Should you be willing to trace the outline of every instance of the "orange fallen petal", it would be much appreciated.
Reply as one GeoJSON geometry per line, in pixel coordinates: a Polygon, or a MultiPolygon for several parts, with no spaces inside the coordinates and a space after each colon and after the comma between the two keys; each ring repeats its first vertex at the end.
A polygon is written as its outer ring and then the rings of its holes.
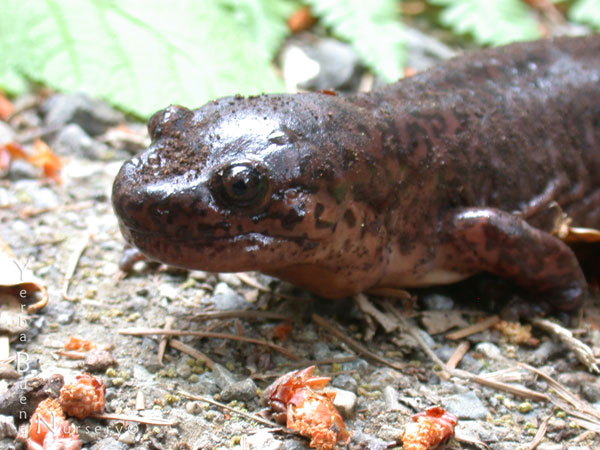
{"type": "Polygon", "coordinates": [[[301,388],[294,393],[288,405],[287,418],[287,427],[297,431],[302,435],[311,439],[310,447],[320,450],[331,450],[337,445],[346,445],[350,439],[350,435],[346,428],[341,416],[333,404],[335,393],[318,393],[306,388],[301,388]]]}
{"type": "Polygon", "coordinates": [[[6,121],[14,112],[14,105],[9,101],[1,90],[0,91],[0,120],[6,121]]]}
{"type": "Polygon", "coordinates": [[[303,6],[295,12],[288,18],[287,23],[288,27],[292,33],[294,33],[308,29],[313,26],[316,22],[315,18],[312,14],[309,6],[303,6]]]}
{"type": "Polygon", "coordinates": [[[429,408],[424,411],[414,415],[412,418],[413,421],[406,425],[402,435],[403,450],[432,450],[436,448],[454,435],[454,428],[458,421],[457,417],[440,407],[435,406],[429,408]]]}
{"type": "Polygon", "coordinates": [[[82,419],[91,415],[103,412],[105,400],[105,385],[102,379],[93,376],[87,373],[77,376],[75,382],[67,384],[61,389],[59,401],[65,413],[72,416],[82,419]]]}
{"type": "Polygon", "coordinates": [[[278,339],[281,341],[285,342],[288,338],[293,328],[292,324],[288,321],[289,322],[284,322],[279,324],[274,327],[273,332],[273,337],[278,339]]]}
{"type": "Polygon", "coordinates": [[[304,369],[290,372],[280,377],[265,390],[263,394],[263,402],[267,405],[272,407],[273,402],[277,402],[286,405],[296,390],[301,388],[308,387],[312,389],[320,389],[326,386],[330,379],[327,377],[315,377],[311,376],[316,366],[311,366],[304,369]]]}
{"type": "Polygon", "coordinates": [[[42,169],[46,177],[55,181],[59,184],[63,183],[59,174],[63,164],[61,160],[51,149],[45,142],[38,138],[34,142],[33,148],[35,153],[26,159],[33,165],[42,169]]]}
{"type": "Polygon", "coordinates": [[[67,350],[85,350],[85,351],[97,348],[96,344],[94,344],[89,340],[73,336],[70,336],[64,348],[67,350]]]}

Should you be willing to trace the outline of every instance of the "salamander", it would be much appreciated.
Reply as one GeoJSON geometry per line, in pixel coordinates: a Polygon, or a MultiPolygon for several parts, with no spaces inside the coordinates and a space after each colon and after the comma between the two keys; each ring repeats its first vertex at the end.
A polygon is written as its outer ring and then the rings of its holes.
{"type": "Polygon", "coordinates": [[[180,267],[222,272],[255,270],[287,280],[326,298],[339,298],[375,288],[412,288],[453,283],[483,271],[508,280],[520,290],[527,311],[560,313],[577,310],[587,293],[586,279],[574,251],[551,233],[549,211],[558,208],[577,226],[600,228],[600,35],[520,43],[469,53],[444,62],[422,73],[366,93],[341,95],[330,92],[220,98],[194,110],[174,105],[154,114],[148,125],[152,146],[123,164],[114,182],[112,200],[124,238],[150,258],[180,267]]]}

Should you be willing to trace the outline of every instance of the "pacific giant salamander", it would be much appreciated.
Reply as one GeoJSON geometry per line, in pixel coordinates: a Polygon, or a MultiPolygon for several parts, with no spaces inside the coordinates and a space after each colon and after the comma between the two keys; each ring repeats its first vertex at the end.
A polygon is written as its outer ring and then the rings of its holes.
{"type": "Polygon", "coordinates": [[[600,228],[600,35],[515,44],[466,54],[424,72],[369,93],[346,95],[315,93],[220,98],[194,111],[174,105],[156,113],[149,122],[152,146],[123,165],[113,185],[113,203],[124,238],[149,257],[177,266],[212,271],[262,271],[303,286],[323,297],[338,298],[376,287],[417,287],[451,283],[484,271],[510,280],[527,293],[525,303],[555,312],[576,310],[586,295],[587,285],[578,260],[569,246],[549,233],[548,213],[556,203],[573,221],[573,225],[600,228]]]}

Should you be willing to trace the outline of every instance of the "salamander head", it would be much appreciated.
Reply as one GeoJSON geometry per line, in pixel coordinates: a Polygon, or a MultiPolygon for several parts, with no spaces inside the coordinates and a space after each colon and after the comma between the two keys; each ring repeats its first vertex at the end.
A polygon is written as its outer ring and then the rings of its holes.
{"type": "Polygon", "coordinates": [[[353,110],[336,97],[319,94],[308,94],[301,96],[286,95],[220,99],[194,111],[178,106],[171,106],[155,114],[148,123],[152,144],[150,148],[125,163],[118,174],[113,187],[113,205],[125,238],[149,257],[172,265],[210,271],[234,271],[257,270],[277,275],[305,286],[325,296],[336,297],[345,294],[322,280],[316,281],[314,275],[345,271],[347,258],[366,264],[356,254],[372,254],[382,247],[383,227],[373,228],[373,216],[356,202],[351,172],[362,165],[357,149],[367,142],[341,142],[323,130],[336,129],[349,133],[353,110]],[[335,110],[336,118],[327,113],[335,110]]]}

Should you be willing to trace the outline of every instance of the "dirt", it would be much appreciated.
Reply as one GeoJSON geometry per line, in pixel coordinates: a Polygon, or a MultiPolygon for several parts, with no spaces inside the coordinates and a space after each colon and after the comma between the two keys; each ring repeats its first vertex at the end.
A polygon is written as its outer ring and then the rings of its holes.
{"type": "MultiPolygon", "coordinates": [[[[127,152],[109,145],[97,160],[71,154],[61,174],[62,184],[44,178],[32,168],[11,169],[0,183],[0,235],[15,254],[15,262],[28,268],[48,287],[49,305],[30,316],[25,339],[12,341],[11,352],[22,352],[21,379],[62,374],[67,381],[85,370],[84,362],[58,355],[71,335],[82,337],[110,351],[119,365],[94,371],[107,384],[105,412],[165,420],[173,424],[151,425],[124,420],[70,419],[77,427],[85,448],[100,449],[306,449],[308,440],[275,430],[220,407],[186,398],[182,391],[220,401],[235,409],[254,414],[261,412],[260,392],[276,378],[289,371],[317,364],[318,374],[332,377],[332,385],[357,396],[346,401],[351,409],[344,421],[353,435],[350,448],[376,449],[399,448],[400,432],[413,414],[438,403],[458,415],[457,438],[449,442],[446,448],[477,448],[463,439],[479,440],[494,450],[527,448],[544,423],[548,428],[538,449],[591,449],[600,447],[600,434],[589,431],[563,410],[550,402],[533,401],[458,377],[443,379],[438,367],[405,330],[386,331],[372,323],[351,300],[333,302],[319,299],[275,279],[258,274],[242,276],[183,271],[140,262],[129,275],[117,268],[124,246],[110,202],[111,183],[127,152]],[[297,359],[266,346],[225,338],[182,336],[176,339],[207,355],[216,367],[167,346],[162,364],[158,359],[160,337],[123,335],[124,328],[162,328],[170,317],[172,329],[223,333],[266,341],[283,347],[297,359]],[[358,353],[311,319],[315,313],[396,368],[374,361],[370,356],[358,353]],[[206,311],[234,311],[228,319],[210,319],[199,315],[206,311]],[[279,312],[291,320],[267,318],[265,312],[279,312]],[[70,266],[76,269],[68,282],[70,266]]],[[[516,364],[527,362],[553,377],[600,414],[600,377],[589,372],[565,346],[535,327],[529,345],[512,343],[506,335],[494,327],[453,342],[442,332],[433,336],[424,330],[451,321],[463,327],[488,314],[478,309],[462,309],[459,300],[429,293],[424,305],[412,310],[410,301],[385,303],[372,299],[378,307],[408,308],[406,317],[441,359],[446,361],[461,342],[471,345],[458,367],[477,375],[506,370],[501,380],[548,394],[549,384],[516,364]],[[434,307],[452,309],[425,313],[420,310],[434,307]]],[[[577,336],[600,355],[599,296],[589,298],[577,327],[577,336]]],[[[0,443],[1,448],[25,448],[7,433],[0,443]]],[[[6,390],[13,381],[1,380],[0,392],[6,390]]],[[[29,128],[21,124],[18,131],[22,137],[29,128]]],[[[94,138],[102,143],[104,135],[94,138]]]]}

